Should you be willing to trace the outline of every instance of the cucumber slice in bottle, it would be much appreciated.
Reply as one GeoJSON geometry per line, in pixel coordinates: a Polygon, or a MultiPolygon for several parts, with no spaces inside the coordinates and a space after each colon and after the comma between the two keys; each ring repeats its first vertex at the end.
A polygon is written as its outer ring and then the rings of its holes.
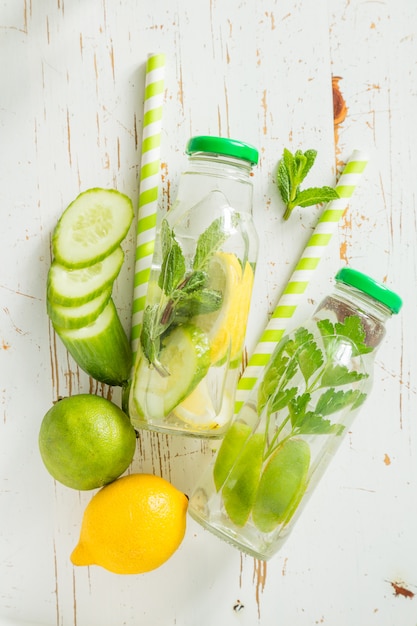
{"type": "Polygon", "coordinates": [[[50,318],[54,325],[62,328],[73,329],[80,328],[90,324],[95,321],[105,308],[109,301],[112,293],[112,285],[98,296],[91,300],[83,304],[76,306],[64,306],[55,302],[47,297],[47,311],[50,318]]]}
{"type": "Polygon", "coordinates": [[[64,266],[74,269],[89,266],[102,260],[117,248],[126,235],[132,222],[134,215],[132,202],[127,196],[115,190],[109,189],[93,188],[81,193],[64,211],[55,228],[52,239],[52,246],[55,259],[64,266]]]}
{"type": "Polygon", "coordinates": [[[210,365],[210,347],[207,335],[200,329],[190,324],[176,327],[163,341],[159,357],[160,362],[169,374],[159,372],[143,355],[140,359],[136,369],[133,386],[133,396],[139,414],[152,420],[163,419],[181,402],[191,393],[206,374],[210,365]]]}
{"type": "Polygon", "coordinates": [[[58,261],[54,260],[51,265],[49,270],[47,284],[47,291],[49,299],[54,302],[66,306],[77,306],[85,303],[100,295],[104,291],[112,284],[117,277],[121,269],[124,259],[124,254],[122,249],[119,245],[112,253],[99,262],[81,269],[70,269],[60,264],[58,261]]]}
{"type": "Polygon", "coordinates": [[[54,325],[55,330],[68,351],[81,369],[97,381],[114,386],[122,386],[126,384],[130,375],[132,360],[131,348],[112,299],[110,299],[106,307],[93,323],[78,329],[66,329],[54,325]]]}

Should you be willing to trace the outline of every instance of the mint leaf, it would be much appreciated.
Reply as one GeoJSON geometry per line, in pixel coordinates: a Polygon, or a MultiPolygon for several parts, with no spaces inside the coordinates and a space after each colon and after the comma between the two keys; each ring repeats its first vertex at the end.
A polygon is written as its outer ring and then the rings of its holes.
{"type": "Polygon", "coordinates": [[[297,150],[294,155],[289,150],[284,148],[282,156],[278,164],[277,173],[277,185],[282,199],[286,207],[284,215],[284,220],[289,219],[292,211],[296,206],[305,207],[327,202],[339,198],[337,191],[334,188],[326,186],[309,188],[304,190],[300,190],[300,186],[313,166],[317,155],[317,151],[311,149],[304,152],[297,150]]]}
{"type": "Polygon", "coordinates": [[[322,187],[316,187],[308,188],[299,192],[296,197],[292,204],[294,207],[299,206],[303,208],[310,206],[315,205],[322,203],[331,201],[339,198],[338,194],[334,188],[327,186],[322,187]]]}
{"type": "MultiPolygon", "coordinates": [[[[203,270],[207,269],[208,264],[212,256],[230,235],[230,226],[227,227],[229,231],[228,233],[225,227],[225,218],[222,216],[213,221],[209,226],[199,237],[196,246],[196,250],[193,263],[193,269],[203,270]]],[[[232,226],[237,224],[237,215],[232,211],[230,215],[231,218],[232,226]]]]}
{"type": "Polygon", "coordinates": [[[176,240],[173,232],[169,227],[167,220],[163,219],[161,226],[161,246],[163,259],[158,282],[159,287],[169,296],[174,289],[183,278],[185,273],[186,267],[185,259],[181,248],[179,244],[176,240]]]}

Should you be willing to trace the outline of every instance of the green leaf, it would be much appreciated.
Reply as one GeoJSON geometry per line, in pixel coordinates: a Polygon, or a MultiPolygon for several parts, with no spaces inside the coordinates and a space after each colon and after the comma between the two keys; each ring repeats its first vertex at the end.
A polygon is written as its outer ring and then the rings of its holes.
{"type": "Polygon", "coordinates": [[[335,323],[335,332],[339,335],[347,337],[353,342],[357,349],[357,354],[365,354],[370,352],[374,349],[365,343],[366,339],[366,334],[361,321],[358,315],[353,315],[345,318],[343,323],[335,323]]]}
{"type": "Polygon", "coordinates": [[[333,423],[329,420],[325,419],[318,413],[310,412],[304,422],[298,427],[297,434],[314,435],[333,434],[340,435],[345,428],[343,424],[333,423]]]}
{"type": "Polygon", "coordinates": [[[186,269],[185,259],[181,248],[179,244],[176,240],[173,231],[170,229],[167,221],[163,219],[161,226],[161,245],[163,258],[161,267],[161,271],[158,283],[161,289],[169,296],[181,280],[183,280],[186,269]]]}
{"type": "Polygon", "coordinates": [[[363,395],[359,390],[353,390],[351,389],[346,391],[338,390],[337,391],[333,388],[328,388],[320,397],[316,406],[316,411],[322,415],[329,415],[349,406],[354,404],[358,401],[359,397],[363,395]]]}
{"type": "Polygon", "coordinates": [[[296,352],[296,358],[300,368],[300,370],[307,384],[312,375],[318,371],[323,364],[324,361],[322,352],[314,341],[310,340],[302,345],[302,347],[296,352]]]}
{"type": "Polygon", "coordinates": [[[368,374],[355,371],[356,370],[349,370],[348,367],[344,365],[338,364],[327,366],[324,371],[321,380],[321,387],[327,387],[338,386],[357,382],[368,377],[368,374]]]}
{"type": "Polygon", "coordinates": [[[337,191],[331,187],[326,186],[322,187],[314,187],[308,188],[299,192],[293,202],[294,206],[299,206],[303,208],[331,201],[339,198],[337,191]]]}
{"type": "MultiPolygon", "coordinates": [[[[189,320],[189,318],[197,315],[211,313],[219,309],[222,303],[222,295],[219,291],[207,289],[202,289],[188,293],[178,292],[178,298],[174,308],[175,324],[183,323],[189,320]]],[[[172,295],[175,296],[176,292],[172,295]]]]}
{"type": "MultiPolygon", "coordinates": [[[[196,270],[206,270],[210,260],[213,255],[230,235],[225,228],[224,219],[223,215],[213,221],[205,231],[198,238],[193,264],[193,268],[196,270]]],[[[236,225],[237,217],[233,212],[231,215],[232,223],[236,225]]]]}
{"type": "Polygon", "coordinates": [[[290,202],[291,181],[289,173],[285,163],[283,159],[281,159],[278,166],[277,173],[277,183],[283,202],[286,204],[290,202]]]}
{"type": "Polygon", "coordinates": [[[294,387],[289,389],[279,390],[271,397],[270,402],[268,409],[268,413],[276,412],[286,407],[289,403],[295,396],[297,392],[298,388],[294,387]]]}
{"type": "Polygon", "coordinates": [[[304,154],[306,160],[303,172],[305,178],[312,167],[315,161],[317,155],[317,151],[312,149],[310,149],[304,152],[304,154]]]}
{"type": "Polygon", "coordinates": [[[159,335],[162,333],[158,321],[158,305],[152,305],[145,308],[143,315],[142,325],[140,339],[143,352],[149,362],[154,362],[159,352],[160,344],[159,335]]]}

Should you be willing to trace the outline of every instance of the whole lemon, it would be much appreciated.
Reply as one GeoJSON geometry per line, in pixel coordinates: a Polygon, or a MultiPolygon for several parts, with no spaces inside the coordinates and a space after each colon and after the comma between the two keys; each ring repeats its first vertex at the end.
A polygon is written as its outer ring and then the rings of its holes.
{"type": "Polygon", "coordinates": [[[98,565],[114,573],[121,574],[135,574],[147,572],[160,566],[170,558],[182,542],[185,533],[188,498],[165,479],[151,474],[131,474],[118,479],[97,492],[85,509],[78,543],[71,555],[71,562],[76,565],[98,565]]]}
{"type": "Polygon", "coordinates": [[[132,461],[136,446],[136,433],[128,417],[121,409],[109,400],[92,394],[81,394],[64,398],[57,402],[45,415],[42,421],[39,434],[39,448],[42,459],[49,473],[57,480],[68,487],[80,490],[86,490],[98,488],[116,479],[125,471],[132,461]]]}

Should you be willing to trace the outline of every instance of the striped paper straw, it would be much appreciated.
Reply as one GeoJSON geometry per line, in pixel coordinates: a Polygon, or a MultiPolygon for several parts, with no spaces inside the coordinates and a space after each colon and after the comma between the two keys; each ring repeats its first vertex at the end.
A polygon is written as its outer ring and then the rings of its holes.
{"type": "Polygon", "coordinates": [[[271,318],[260,339],[246,367],[238,384],[235,407],[235,413],[237,413],[255,385],[263,369],[267,364],[277,344],[285,333],[289,321],[293,316],[305,292],[329,242],[348,206],[347,200],[350,199],[364,171],[368,161],[368,156],[362,152],[355,150],[346,164],[335,187],[338,193],[339,198],[327,204],[307,244],[283,293],[280,298],[271,318]]]}
{"type": "Polygon", "coordinates": [[[136,254],[135,267],[131,338],[133,354],[135,354],[137,346],[143,315],[154,247],[160,177],[160,151],[165,69],[165,54],[149,54],[147,59],[144,104],[143,130],[141,152],[142,158],[141,162],[137,230],[136,254]]]}

